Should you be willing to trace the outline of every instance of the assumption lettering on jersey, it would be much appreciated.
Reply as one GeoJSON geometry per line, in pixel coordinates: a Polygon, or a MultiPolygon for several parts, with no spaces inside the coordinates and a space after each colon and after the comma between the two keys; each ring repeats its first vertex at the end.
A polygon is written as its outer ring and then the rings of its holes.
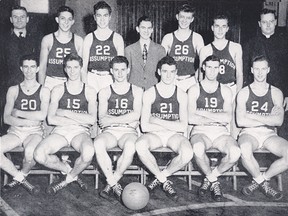
{"type": "Polygon", "coordinates": [[[176,45],[175,46],[175,50],[174,54],[175,54],[173,57],[175,61],[189,62],[194,63],[195,59],[194,57],[188,56],[189,52],[189,45],[182,45],[178,44],[176,45]]]}
{"type": "Polygon", "coordinates": [[[174,111],[173,107],[173,103],[160,103],[160,107],[159,112],[153,112],[151,113],[152,117],[160,118],[161,119],[165,120],[174,121],[179,120],[179,114],[174,111]]]}
{"type": "Polygon", "coordinates": [[[107,110],[108,114],[108,115],[117,116],[124,115],[129,113],[133,111],[133,107],[130,105],[129,104],[129,100],[126,98],[116,98],[112,106],[107,108],[109,109],[107,110]]]}
{"type": "Polygon", "coordinates": [[[251,102],[251,109],[246,111],[247,113],[252,114],[264,116],[268,116],[271,115],[271,111],[269,111],[268,107],[268,103],[267,101],[263,103],[262,103],[259,101],[255,100],[251,102]]]}
{"type": "Polygon", "coordinates": [[[49,58],[48,61],[49,64],[58,65],[62,65],[65,57],[67,57],[65,56],[71,53],[71,48],[65,47],[67,48],[57,47],[56,50],[55,58],[49,58]]]}
{"type": "Polygon", "coordinates": [[[76,113],[82,113],[87,114],[88,112],[87,110],[83,110],[81,107],[81,100],[76,98],[70,99],[72,98],[67,98],[66,103],[67,101],[66,105],[66,109],[76,113]]]}
{"type": "Polygon", "coordinates": [[[221,74],[225,74],[225,70],[226,72],[227,70],[226,68],[228,67],[232,69],[232,70],[236,70],[236,66],[234,62],[233,62],[228,59],[222,59],[221,57],[220,62],[219,73],[221,74]]]}

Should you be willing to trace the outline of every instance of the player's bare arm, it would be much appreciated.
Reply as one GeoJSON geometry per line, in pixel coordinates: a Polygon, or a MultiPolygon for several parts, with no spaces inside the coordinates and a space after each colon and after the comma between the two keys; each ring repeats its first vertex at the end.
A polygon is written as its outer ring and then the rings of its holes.
{"type": "Polygon", "coordinates": [[[241,45],[237,43],[231,42],[231,47],[235,53],[234,55],[234,59],[236,68],[236,80],[237,92],[238,92],[242,89],[243,85],[243,60],[242,56],[243,54],[241,45]]]}
{"type": "Polygon", "coordinates": [[[124,42],[123,38],[120,34],[116,33],[114,33],[113,42],[117,51],[117,55],[125,56],[124,55],[124,42]]]}
{"type": "Polygon", "coordinates": [[[38,72],[39,79],[39,83],[43,85],[45,81],[46,75],[47,66],[48,56],[50,51],[52,47],[53,41],[53,35],[51,34],[44,36],[41,43],[40,59],[39,68],[39,74],[38,72]]]}
{"type": "Polygon", "coordinates": [[[163,37],[161,45],[165,48],[166,53],[169,53],[171,48],[171,46],[173,42],[173,37],[172,33],[168,33],[170,34],[167,34],[163,37]]]}
{"type": "Polygon", "coordinates": [[[77,35],[75,35],[75,45],[77,53],[80,57],[82,57],[83,51],[83,38],[77,35]]]}
{"type": "Polygon", "coordinates": [[[82,53],[83,61],[83,65],[81,73],[82,81],[82,82],[87,83],[88,64],[89,60],[89,56],[90,48],[92,44],[93,38],[93,33],[89,33],[84,39],[83,44],[83,55],[82,53]]]}

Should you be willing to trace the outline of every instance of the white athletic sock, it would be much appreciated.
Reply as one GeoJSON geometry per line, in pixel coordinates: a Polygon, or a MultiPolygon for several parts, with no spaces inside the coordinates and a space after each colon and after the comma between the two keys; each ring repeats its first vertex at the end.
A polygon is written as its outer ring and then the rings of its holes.
{"type": "Polygon", "coordinates": [[[112,187],[117,183],[116,178],[115,180],[114,176],[113,176],[106,178],[107,183],[112,187]]]}
{"type": "Polygon", "coordinates": [[[207,175],[206,177],[211,183],[217,181],[218,180],[217,177],[212,174],[212,171],[211,174],[207,175]]]}
{"type": "Polygon", "coordinates": [[[216,177],[216,178],[220,176],[221,174],[218,169],[218,167],[215,167],[212,171],[211,175],[216,177]]]}
{"type": "Polygon", "coordinates": [[[22,182],[25,178],[22,172],[19,171],[13,179],[19,182],[22,182]]]}
{"type": "Polygon", "coordinates": [[[258,177],[252,179],[259,184],[260,184],[266,180],[262,177],[264,176],[260,174],[258,177]]]}
{"type": "Polygon", "coordinates": [[[21,172],[25,178],[29,175],[31,171],[27,172],[29,173],[24,173],[21,169],[20,173],[21,172]]]}
{"type": "Polygon", "coordinates": [[[264,179],[264,180],[269,181],[271,181],[269,180],[271,179],[266,176],[266,172],[263,172],[262,175],[264,179]]]}
{"type": "Polygon", "coordinates": [[[77,176],[73,178],[70,174],[67,174],[65,181],[66,181],[68,185],[70,183],[77,180],[78,178],[78,176],[77,176]]]}
{"type": "Polygon", "coordinates": [[[167,178],[169,175],[170,177],[170,174],[167,169],[165,169],[160,172],[167,178]]]}
{"type": "Polygon", "coordinates": [[[167,179],[167,177],[161,172],[156,176],[155,177],[162,183],[164,183],[167,179]]]}
{"type": "Polygon", "coordinates": [[[116,182],[116,183],[121,179],[123,175],[121,175],[117,172],[114,172],[114,178],[116,182]]]}

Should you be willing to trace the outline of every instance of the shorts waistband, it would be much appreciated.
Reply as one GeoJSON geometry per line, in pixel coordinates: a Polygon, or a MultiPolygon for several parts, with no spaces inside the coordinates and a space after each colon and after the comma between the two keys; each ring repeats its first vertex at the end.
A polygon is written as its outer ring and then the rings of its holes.
{"type": "Polygon", "coordinates": [[[111,75],[110,72],[106,71],[99,71],[92,69],[92,70],[88,72],[95,74],[99,76],[104,76],[111,75]]]}
{"type": "Polygon", "coordinates": [[[62,80],[67,80],[67,78],[65,77],[60,77],[54,76],[50,76],[50,78],[62,80]]]}
{"type": "Polygon", "coordinates": [[[182,76],[177,76],[177,78],[175,79],[180,80],[184,80],[192,77],[196,77],[193,75],[184,75],[182,76]]]}
{"type": "Polygon", "coordinates": [[[232,87],[232,86],[236,85],[236,82],[232,82],[224,84],[228,86],[228,87],[232,87]]]}

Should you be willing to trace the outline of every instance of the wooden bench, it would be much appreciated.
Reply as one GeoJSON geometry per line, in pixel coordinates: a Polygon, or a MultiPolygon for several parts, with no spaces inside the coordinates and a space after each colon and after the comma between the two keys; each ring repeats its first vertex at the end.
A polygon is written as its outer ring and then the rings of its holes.
{"type": "MultiPolygon", "coordinates": [[[[33,166],[35,167],[30,171],[30,174],[35,175],[49,175],[49,183],[50,185],[53,181],[53,179],[54,175],[59,174],[61,174],[60,171],[53,170],[42,166],[39,169],[37,166],[33,166]]],[[[90,165],[82,172],[82,174],[87,175],[94,175],[95,179],[94,184],[95,182],[95,189],[98,189],[98,184],[99,172],[96,166],[90,165]]],[[[12,150],[4,154],[11,160],[11,153],[20,153],[24,152],[24,148],[22,147],[17,147],[12,150]]],[[[66,154],[74,152],[77,152],[71,147],[64,147],[58,152],[61,154],[66,154]]],[[[8,183],[8,175],[5,171],[4,174],[4,179],[3,181],[4,185],[8,183]]],[[[18,165],[15,166],[19,169],[21,167],[18,165]]]]}

